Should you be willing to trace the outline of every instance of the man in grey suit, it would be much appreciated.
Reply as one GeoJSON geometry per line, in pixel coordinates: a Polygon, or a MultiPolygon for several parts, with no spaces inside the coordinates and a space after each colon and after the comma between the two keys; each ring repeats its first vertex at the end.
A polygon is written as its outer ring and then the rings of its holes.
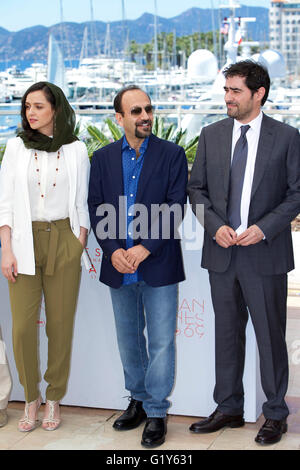
{"type": "Polygon", "coordinates": [[[226,426],[233,427],[243,426],[244,391],[242,382],[245,354],[245,331],[249,310],[254,327],[259,351],[262,386],[266,396],[266,401],[263,406],[265,422],[255,438],[256,442],[263,444],[278,442],[287,430],[286,420],[289,412],[285,399],[288,383],[288,358],[285,338],[286,322],[287,272],[294,268],[291,228],[291,222],[300,211],[300,137],[297,129],[277,121],[262,113],[261,108],[267,99],[270,83],[268,72],[260,65],[250,61],[242,61],[227,68],[224,72],[226,80],[224,89],[228,118],[203,128],[188,188],[189,197],[195,213],[197,204],[204,204],[204,242],[201,266],[208,269],[215,317],[216,365],[216,380],[214,399],[218,405],[214,413],[206,419],[192,424],[190,430],[196,433],[213,432],[226,426]]]}

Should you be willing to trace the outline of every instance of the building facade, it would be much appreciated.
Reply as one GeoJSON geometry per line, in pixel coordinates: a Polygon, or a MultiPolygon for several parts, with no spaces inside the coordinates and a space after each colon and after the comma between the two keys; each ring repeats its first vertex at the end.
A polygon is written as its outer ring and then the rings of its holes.
{"type": "Polygon", "coordinates": [[[293,74],[300,74],[300,1],[286,0],[272,0],[269,12],[270,47],[270,48],[281,52],[285,59],[288,73],[293,74]]]}

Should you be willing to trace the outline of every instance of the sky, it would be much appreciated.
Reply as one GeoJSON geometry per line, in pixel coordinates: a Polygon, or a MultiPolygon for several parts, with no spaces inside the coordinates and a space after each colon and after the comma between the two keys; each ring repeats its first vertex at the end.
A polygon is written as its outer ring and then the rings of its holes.
{"type": "MultiPolygon", "coordinates": [[[[36,25],[50,26],[60,22],[61,15],[60,11],[61,0],[0,0],[0,26],[10,31],[18,31],[22,29],[36,25]]],[[[173,17],[192,7],[209,8],[213,4],[215,8],[228,3],[226,0],[156,0],[158,15],[167,18],[173,17]]],[[[122,0],[93,0],[94,19],[105,22],[112,21],[117,21],[122,19],[122,0]]],[[[91,18],[90,0],[62,0],[64,21],[79,22],[89,21],[91,18]]],[[[125,6],[125,15],[126,19],[136,19],[145,12],[154,13],[155,0],[124,0],[125,6]]],[[[240,0],[240,4],[252,6],[257,6],[270,7],[270,0],[240,0]]]]}

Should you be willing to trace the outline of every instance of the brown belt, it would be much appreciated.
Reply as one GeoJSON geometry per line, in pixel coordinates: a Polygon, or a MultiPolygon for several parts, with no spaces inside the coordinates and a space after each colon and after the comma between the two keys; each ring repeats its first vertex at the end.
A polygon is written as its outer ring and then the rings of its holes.
{"type": "Polygon", "coordinates": [[[59,231],[64,230],[68,228],[70,229],[70,222],[69,218],[50,222],[42,222],[36,221],[32,222],[32,228],[34,232],[43,231],[50,232],[49,246],[45,274],[51,276],[54,274],[54,269],[57,251],[58,242],[59,238],[59,231]]]}

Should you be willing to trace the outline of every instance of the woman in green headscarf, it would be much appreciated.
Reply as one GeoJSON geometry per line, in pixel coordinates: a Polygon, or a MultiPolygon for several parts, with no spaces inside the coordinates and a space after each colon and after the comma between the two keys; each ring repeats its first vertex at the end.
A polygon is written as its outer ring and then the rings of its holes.
{"type": "Polygon", "coordinates": [[[19,422],[19,430],[23,432],[33,431],[38,424],[38,411],[42,400],[39,389],[40,380],[38,354],[37,326],[45,324],[43,320],[38,322],[42,298],[44,296],[46,333],[48,337],[48,364],[44,378],[48,382],[45,411],[42,426],[45,430],[55,430],[60,424],[59,402],[66,392],[70,363],[73,324],[80,281],[81,259],[88,266],[88,262],[83,253],[90,225],[87,204],[89,162],[86,147],[74,134],[75,114],[61,89],[49,82],[39,82],[30,87],[23,96],[21,109],[22,129],[18,137],[8,140],[0,172],[0,233],[2,248],[1,269],[8,281],[13,322],[13,341],[14,353],[20,381],[24,388],[26,401],[24,415],[19,422]]]}

